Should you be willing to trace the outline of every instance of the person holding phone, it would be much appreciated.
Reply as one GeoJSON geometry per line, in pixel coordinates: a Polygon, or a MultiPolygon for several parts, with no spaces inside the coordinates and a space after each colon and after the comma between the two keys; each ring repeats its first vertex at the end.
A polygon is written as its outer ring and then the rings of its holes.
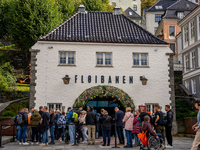
{"type": "Polygon", "coordinates": [[[193,144],[191,150],[197,150],[198,146],[200,143],[200,100],[198,100],[194,102],[195,108],[198,109],[197,119],[197,123],[192,126],[192,128],[196,133],[195,138],[193,142],[193,144]]]}

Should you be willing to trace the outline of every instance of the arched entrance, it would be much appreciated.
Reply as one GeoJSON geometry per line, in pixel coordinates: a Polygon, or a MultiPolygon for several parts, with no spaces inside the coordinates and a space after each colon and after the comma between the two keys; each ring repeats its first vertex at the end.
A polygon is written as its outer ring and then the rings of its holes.
{"type": "Polygon", "coordinates": [[[73,106],[74,108],[78,108],[80,106],[86,107],[87,106],[94,106],[97,111],[101,109],[101,108],[105,108],[108,112],[109,110],[109,114],[112,115],[114,114],[114,109],[111,109],[117,106],[120,107],[121,110],[123,110],[127,107],[134,107],[134,105],[133,101],[129,95],[122,90],[118,88],[112,86],[106,85],[100,85],[98,86],[92,87],[88,89],[85,90],[76,100],[73,106]]]}

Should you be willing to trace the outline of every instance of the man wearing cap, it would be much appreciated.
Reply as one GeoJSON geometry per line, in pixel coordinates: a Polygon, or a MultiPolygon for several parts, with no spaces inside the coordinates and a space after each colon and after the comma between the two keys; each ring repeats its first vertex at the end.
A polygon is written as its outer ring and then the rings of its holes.
{"type": "Polygon", "coordinates": [[[74,110],[70,107],[68,107],[68,114],[67,118],[69,126],[69,131],[70,141],[72,145],[74,145],[75,139],[75,126],[72,121],[74,121],[72,119],[74,110]]]}

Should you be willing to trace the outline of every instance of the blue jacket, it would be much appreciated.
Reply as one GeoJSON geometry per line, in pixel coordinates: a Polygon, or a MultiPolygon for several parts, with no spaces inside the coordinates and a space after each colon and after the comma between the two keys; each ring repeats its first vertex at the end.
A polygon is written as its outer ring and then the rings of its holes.
{"type": "Polygon", "coordinates": [[[68,114],[67,119],[69,124],[70,123],[72,122],[72,118],[74,110],[72,109],[68,114]]]}
{"type": "Polygon", "coordinates": [[[123,122],[122,124],[122,121],[124,117],[124,112],[121,110],[120,110],[116,112],[115,113],[116,126],[118,127],[122,126],[123,122]]]}

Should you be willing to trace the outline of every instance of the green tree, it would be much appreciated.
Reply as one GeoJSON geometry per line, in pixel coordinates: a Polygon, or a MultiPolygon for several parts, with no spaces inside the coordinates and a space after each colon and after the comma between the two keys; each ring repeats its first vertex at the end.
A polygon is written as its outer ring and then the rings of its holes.
{"type": "MultiPolygon", "coordinates": [[[[111,5],[107,5],[105,9],[106,12],[114,12],[114,10],[115,6],[111,5]]],[[[126,15],[123,9],[120,7],[121,8],[121,12],[126,15]]]]}
{"type": "Polygon", "coordinates": [[[58,4],[59,12],[63,13],[62,14],[62,18],[63,20],[67,20],[68,18],[74,14],[74,10],[75,6],[74,8],[74,2],[71,0],[56,0],[56,1],[58,4]]]}
{"type": "Polygon", "coordinates": [[[62,14],[58,11],[58,7],[55,0],[12,0],[10,12],[9,10],[9,22],[10,34],[13,40],[13,42],[17,47],[18,48],[23,51],[28,51],[30,47],[34,45],[36,41],[39,37],[44,35],[50,31],[62,22],[61,15],[62,14]]]}
{"type": "Polygon", "coordinates": [[[142,0],[141,7],[143,11],[143,8],[148,7],[150,7],[155,4],[158,0],[142,0]]]}
{"type": "Polygon", "coordinates": [[[104,11],[105,9],[105,3],[104,5],[103,0],[82,0],[81,3],[85,6],[87,11],[104,11]]]}

